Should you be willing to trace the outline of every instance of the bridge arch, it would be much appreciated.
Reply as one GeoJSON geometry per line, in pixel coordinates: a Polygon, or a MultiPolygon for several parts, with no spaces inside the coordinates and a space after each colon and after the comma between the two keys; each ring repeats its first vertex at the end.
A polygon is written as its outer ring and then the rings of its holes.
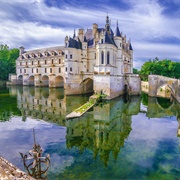
{"type": "Polygon", "coordinates": [[[64,87],[64,78],[61,76],[56,76],[55,79],[55,87],[64,87]]]}
{"type": "Polygon", "coordinates": [[[165,97],[170,98],[172,94],[174,97],[175,95],[175,91],[172,86],[171,86],[166,82],[164,83],[157,88],[156,96],[159,97],[165,97]]]}
{"type": "Polygon", "coordinates": [[[42,86],[49,86],[49,77],[47,75],[43,75],[45,76],[42,76],[42,86]]]}
{"type": "Polygon", "coordinates": [[[92,93],[94,91],[93,88],[93,79],[89,78],[84,79],[80,84],[81,89],[82,87],[82,93],[92,93]]]}
{"type": "Polygon", "coordinates": [[[29,85],[31,86],[32,85],[33,87],[34,83],[34,76],[30,76],[29,79],[29,85]]]}
{"type": "Polygon", "coordinates": [[[161,110],[167,110],[165,111],[170,110],[171,110],[174,105],[174,101],[170,99],[168,99],[157,97],[156,100],[156,102],[158,106],[161,110]]]}
{"type": "Polygon", "coordinates": [[[23,84],[23,76],[21,75],[19,75],[17,80],[18,82],[16,83],[20,84],[23,84]]]}

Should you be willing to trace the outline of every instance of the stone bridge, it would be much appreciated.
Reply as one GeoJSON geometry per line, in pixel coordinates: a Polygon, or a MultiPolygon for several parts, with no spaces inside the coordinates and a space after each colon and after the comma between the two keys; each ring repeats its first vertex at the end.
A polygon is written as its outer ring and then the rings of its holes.
{"type": "Polygon", "coordinates": [[[149,86],[148,91],[149,96],[153,97],[157,97],[158,96],[158,92],[162,90],[162,87],[167,87],[169,90],[171,95],[179,102],[180,102],[180,81],[179,79],[171,78],[163,76],[155,75],[149,75],[148,78],[148,82],[149,86]]]}

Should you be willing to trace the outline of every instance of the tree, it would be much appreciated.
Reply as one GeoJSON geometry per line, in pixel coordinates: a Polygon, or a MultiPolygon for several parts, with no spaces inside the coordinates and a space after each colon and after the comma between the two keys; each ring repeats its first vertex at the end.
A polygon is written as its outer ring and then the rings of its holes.
{"type": "Polygon", "coordinates": [[[139,71],[137,69],[133,68],[133,74],[139,74],[139,71]]]}
{"type": "Polygon", "coordinates": [[[8,77],[9,73],[15,73],[16,67],[16,59],[18,58],[19,54],[19,50],[15,48],[13,49],[8,49],[10,48],[6,45],[0,45],[0,73],[1,71],[0,76],[0,80],[8,80],[8,77]]]}
{"type": "Polygon", "coordinates": [[[180,76],[180,63],[178,62],[174,62],[170,60],[166,59],[164,60],[160,60],[157,58],[153,59],[155,60],[150,60],[144,63],[140,71],[141,79],[146,81],[148,80],[148,76],[149,74],[153,74],[165,76],[175,78],[179,78],[180,76]]]}

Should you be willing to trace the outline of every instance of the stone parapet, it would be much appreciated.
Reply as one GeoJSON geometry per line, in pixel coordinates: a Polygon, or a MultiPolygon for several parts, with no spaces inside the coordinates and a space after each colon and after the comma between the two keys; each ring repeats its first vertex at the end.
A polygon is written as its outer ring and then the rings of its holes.
{"type": "Polygon", "coordinates": [[[19,169],[15,166],[2,157],[0,155],[0,179],[3,180],[33,180],[35,179],[31,177],[24,172],[19,169]]]}

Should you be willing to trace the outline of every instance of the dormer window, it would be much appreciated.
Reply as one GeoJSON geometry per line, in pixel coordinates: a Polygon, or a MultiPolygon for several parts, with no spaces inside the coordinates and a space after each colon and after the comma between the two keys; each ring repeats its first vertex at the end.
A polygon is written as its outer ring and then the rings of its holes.
{"type": "Polygon", "coordinates": [[[53,50],[51,53],[52,56],[55,56],[55,52],[53,50]]]}
{"type": "Polygon", "coordinates": [[[72,53],[70,56],[70,59],[72,59],[72,53]]]}
{"type": "Polygon", "coordinates": [[[34,58],[35,56],[34,52],[33,54],[32,52],[31,57],[34,58]]]}
{"type": "Polygon", "coordinates": [[[49,55],[48,52],[46,52],[43,54],[47,57],[49,55]]]}
{"type": "Polygon", "coordinates": [[[25,58],[29,58],[29,55],[28,54],[24,55],[27,57],[25,58]]]}
{"type": "Polygon", "coordinates": [[[38,53],[38,57],[41,57],[41,53],[38,53]]]}
{"type": "Polygon", "coordinates": [[[62,55],[62,52],[60,51],[57,53],[60,55],[62,55]]]}

